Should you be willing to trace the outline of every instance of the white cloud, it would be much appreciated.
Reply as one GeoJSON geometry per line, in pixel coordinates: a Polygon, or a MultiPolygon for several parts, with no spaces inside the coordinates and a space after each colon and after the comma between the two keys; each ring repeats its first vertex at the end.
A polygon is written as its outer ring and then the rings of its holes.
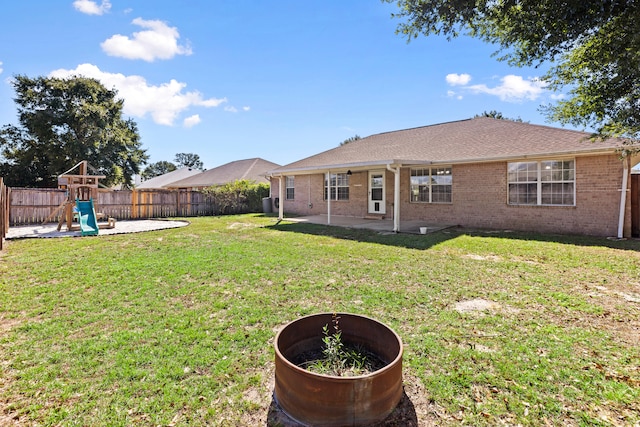
{"type": "Polygon", "coordinates": [[[226,102],[226,98],[219,99],[215,98],[204,99],[201,93],[195,91],[185,92],[186,83],[179,82],[174,79],[159,85],[149,85],[143,76],[134,75],[126,76],[119,73],[110,73],[102,71],[96,66],[91,64],[81,64],[73,70],[58,69],[51,72],[50,76],[60,78],[80,75],[99,80],[106,88],[114,88],[118,90],[118,96],[124,100],[124,114],[142,118],[149,114],[155,123],[169,126],[173,125],[179,114],[189,108],[194,106],[205,107],[216,107],[226,102]]]}
{"type": "Polygon", "coordinates": [[[170,27],[164,22],[157,20],[145,20],[141,18],[136,18],[131,23],[145,29],[144,31],[134,32],[132,37],[117,34],[104,41],[101,45],[104,52],[111,56],[122,57],[128,59],[141,59],[148,62],[152,62],[157,59],[170,59],[177,55],[189,55],[193,52],[190,47],[177,44],[180,37],[178,30],[174,27],[170,27]]]}
{"type": "Polygon", "coordinates": [[[446,77],[446,81],[449,85],[454,86],[463,86],[468,84],[471,80],[471,76],[468,74],[448,74],[446,77]]]}
{"type": "Polygon", "coordinates": [[[0,62],[0,75],[3,71],[3,67],[1,66],[3,66],[3,62],[1,60],[0,62]]]}
{"type": "Polygon", "coordinates": [[[463,98],[463,96],[459,94],[454,91],[450,90],[447,91],[447,96],[451,98],[454,98],[458,100],[462,100],[463,98]]]}
{"type": "MultiPolygon", "coordinates": [[[[494,87],[490,87],[484,84],[472,85],[468,85],[472,77],[468,74],[448,74],[445,81],[451,86],[459,86],[460,90],[477,94],[486,94],[499,97],[502,101],[515,102],[526,100],[535,100],[541,96],[545,90],[546,86],[545,82],[537,78],[533,78],[525,79],[521,76],[511,75],[506,75],[500,79],[500,84],[494,87]]],[[[461,94],[452,90],[447,90],[447,96],[458,99],[463,99],[461,94]]]]}
{"type": "Polygon", "coordinates": [[[96,1],[88,0],[75,0],[73,3],[74,8],[82,13],[93,15],[102,15],[107,12],[111,9],[111,5],[109,0],[102,0],[101,4],[98,5],[96,1]]]}
{"type": "Polygon", "coordinates": [[[201,119],[199,115],[197,114],[191,116],[184,119],[183,124],[185,127],[190,128],[200,123],[201,119]]]}
{"type": "Polygon", "coordinates": [[[489,87],[483,84],[468,86],[464,88],[474,93],[483,93],[499,97],[503,101],[515,102],[525,100],[535,100],[541,96],[545,89],[547,83],[537,78],[530,78],[525,80],[522,76],[508,75],[500,79],[501,84],[494,87],[489,87]]]}
{"type": "MultiPolygon", "coordinates": [[[[238,113],[240,110],[237,108],[233,106],[226,106],[224,107],[224,111],[225,111],[233,113],[238,113]]],[[[244,112],[246,112],[250,111],[250,107],[249,106],[245,106],[240,109],[244,112]]]]}

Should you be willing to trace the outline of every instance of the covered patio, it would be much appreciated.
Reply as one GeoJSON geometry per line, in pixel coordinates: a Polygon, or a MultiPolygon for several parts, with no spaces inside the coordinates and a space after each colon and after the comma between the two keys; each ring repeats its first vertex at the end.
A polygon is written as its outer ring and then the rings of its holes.
{"type": "MultiPolygon", "coordinates": [[[[335,215],[331,215],[329,222],[327,214],[320,214],[316,215],[295,217],[286,217],[284,220],[292,222],[327,225],[358,229],[367,229],[383,233],[394,233],[394,221],[390,219],[374,219],[335,215]]],[[[413,220],[411,221],[400,221],[400,232],[410,234],[427,234],[456,226],[451,224],[435,224],[420,220],[413,220]],[[424,233],[421,233],[421,228],[425,228],[424,233]]]]}

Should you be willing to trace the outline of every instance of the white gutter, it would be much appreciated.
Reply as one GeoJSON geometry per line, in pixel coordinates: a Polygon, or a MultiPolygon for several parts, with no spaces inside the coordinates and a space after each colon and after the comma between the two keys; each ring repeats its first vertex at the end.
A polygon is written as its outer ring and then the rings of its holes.
{"type": "Polygon", "coordinates": [[[279,176],[279,203],[278,210],[279,208],[278,215],[278,220],[283,220],[284,200],[284,191],[283,184],[284,178],[283,176],[279,176]]]}
{"type": "Polygon", "coordinates": [[[623,160],[623,172],[621,192],[620,206],[619,217],[618,229],[618,233],[617,238],[622,239],[623,237],[624,225],[626,206],[626,201],[628,189],[628,180],[629,168],[628,164],[630,159],[626,157],[623,160]]]}
{"type": "Polygon", "coordinates": [[[400,230],[400,169],[401,165],[398,165],[394,170],[389,163],[385,167],[394,174],[394,205],[393,209],[394,213],[393,218],[393,232],[398,233],[400,230]]]}

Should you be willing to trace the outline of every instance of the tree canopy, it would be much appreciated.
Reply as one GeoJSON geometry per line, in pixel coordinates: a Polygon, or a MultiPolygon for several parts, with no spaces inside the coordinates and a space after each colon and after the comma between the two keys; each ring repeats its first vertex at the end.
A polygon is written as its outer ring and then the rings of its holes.
{"type": "Polygon", "coordinates": [[[361,137],[357,134],[352,137],[350,137],[342,142],[341,141],[340,146],[347,144],[351,142],[353,142],[361,139],[361,137]]]}
{"type": "Polygon", "coordinates": [[[139,173],[140,167],[149,158],[142,148],[136,122],[122,117],[123,101],[116,98],[117,91],[106,89],[98,80],[82,77],[74,77],[63,79],[44,77],[30,78],[19,74],[12,82],[16,95],[19,125],[6,125],[0,128],[0,176],[4,177],[7,184],[13,186],[40,187],[53,187],[57,185],[57,177],[81,161],[86,160],[102,175],[106,175],[105,185],[130,184],[134,174],[139,173]]]}
{"type": "Polygon", "coordinates": [[[500,59],[516,66],[537,66],[546,61],[553,64],[543,77],[549,88],[556,91],[567,90],[566,97],[553,105],[546,106],[544,110],[550,119],[563,123],[595,129],[598,137],[624,137],[629,142],[637,140],[640,135],[640,2],[628,0],[568,0],[560,2],[552,0],[382,0],[397,4],[400,11],[392,15],[403,20],[398,26],[397,32],[406,36],[409,40],[421,35],[442,34],[449,39],[465,34],[498,46],[496,53],[500,59]]]}
{"type": "Polygon", "coordinates": [[[199,155],[191,153],[177,153],[175,156],[175,161],[179,167],[188,167],[196,169],[203,169],[203,163],[200,159],[199,155]]]}
{"type": "Polygon", "coordinates": [[[523,120],[519,117],[515,119],[506,117],[500,112],[496,110],[492,110],[488,112],[486,110],[481,114],[476,114],[473,118],[486,117],[503,120],[507,120],[517,122],[523,122],[523,120]]]}
{"type": "Polygon", "coordinates": [[[142,178],[146,180],[174,171],[177,169],[176,165],[171,162],[165,161],[159,161],[148,165],[141,174],[142,178]]]}

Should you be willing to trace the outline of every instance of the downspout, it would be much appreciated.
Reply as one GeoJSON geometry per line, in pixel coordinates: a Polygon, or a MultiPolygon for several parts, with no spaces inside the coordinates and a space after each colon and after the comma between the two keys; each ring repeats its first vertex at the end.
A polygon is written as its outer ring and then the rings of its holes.
{"type": "Polygon", "coordinates": [[[330,225],[331,223],[331,194],[330,171],[331,170],[327,171],[326,179],[327,187],[327,224],[330,225]]]}
{"type": "Polygon", "coordinates": [[[623,172],[621,192],[620,207],[618,229],[618,233],[617,238],[622,239],[623,237],[624,225],[626,206],[626,201],[628,189],[629,161],[631,160],[625,156],[623,159],[623,172]]]}
{"type": "Polygon", "coordinates": [[[393,220],[393,232],[397,233],[400,232],[400,166],[397,166],[396,169],[391,168],[391,164],[387,164],[386,168],[394,174],[394,204],[393,213],[394,211],[393,220]]]}
{"type": "Polygon", "coordinates": [[[282,175],[278,177],[279,179],[279,192],[278,220],[283,220],[284,200],[283,176],[282,175]]]}

